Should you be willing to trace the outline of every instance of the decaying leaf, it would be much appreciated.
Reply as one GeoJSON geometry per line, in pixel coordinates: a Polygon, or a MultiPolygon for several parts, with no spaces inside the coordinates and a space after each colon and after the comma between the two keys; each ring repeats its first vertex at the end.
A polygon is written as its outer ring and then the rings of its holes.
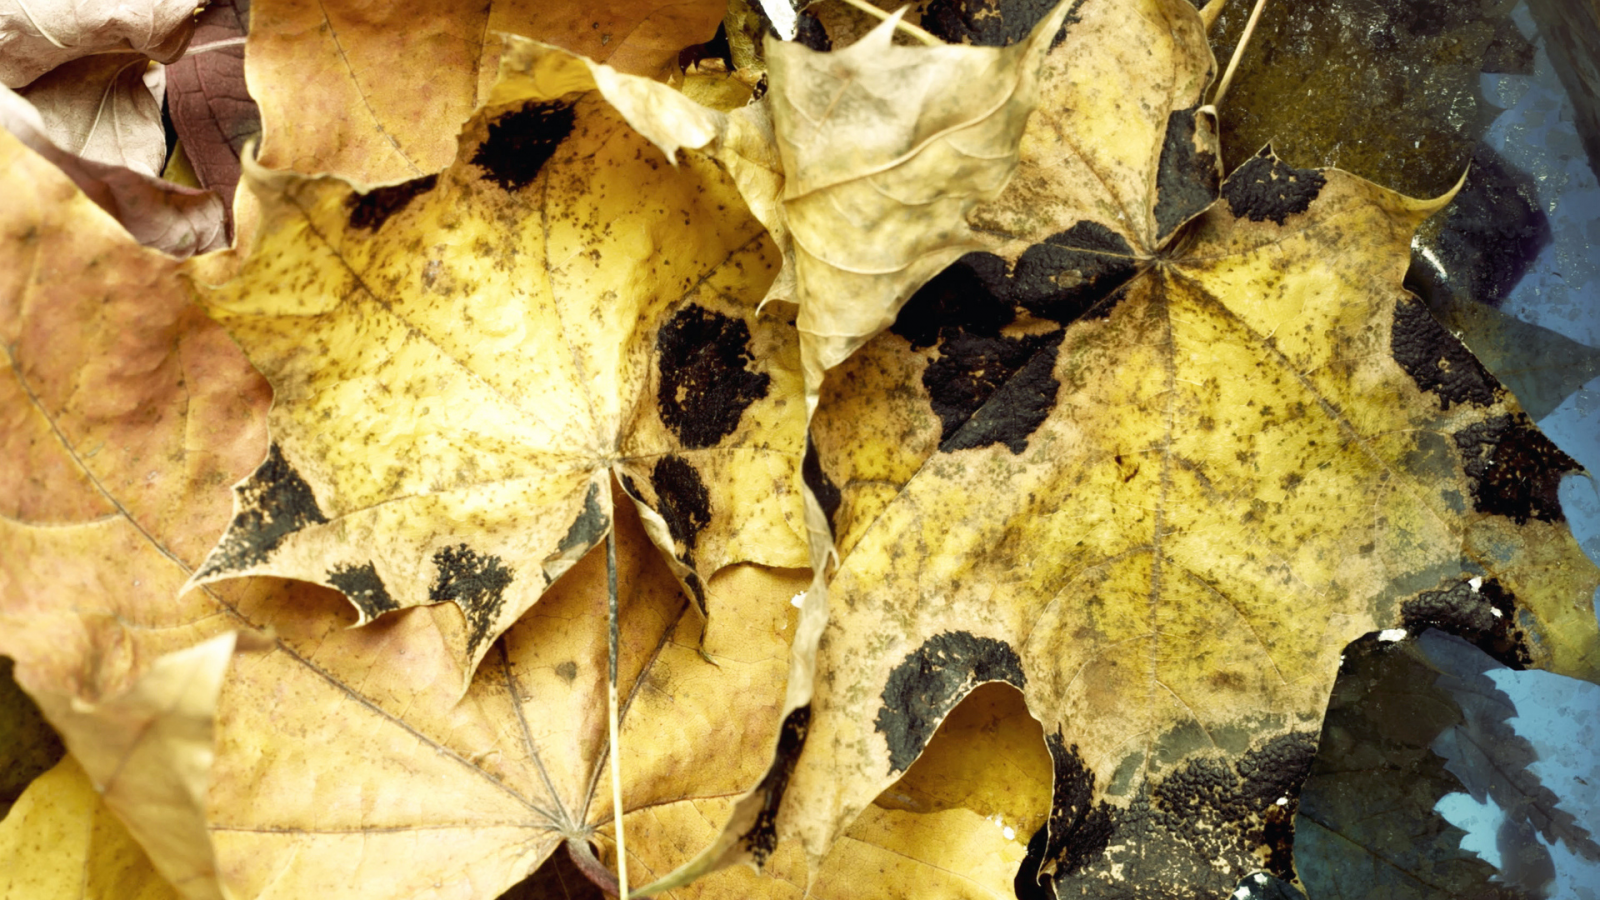
{"type": "Polygon", "coordinates": [[[237,280],[201,293],[201,301],[274,384],[273,446],[258,472],[239,487],[235,521],[199,574],[202,581],[264,573],[321,583],[345,592],[365,622],[387,611],[450,601],[464,618],[456,648],[461,687],[494,642],[569,567],[605,537],[611,515],[613,474],[640,508],[652,536],[703,611],[705,577],[733,561],[802,566],[799,484],[803,424],[793,334],[787,323],[755,312],[777,263],[760,225],[744,215],[734,185],[709,159],[669,165],[597,94],[583,59],[550,47],[514,57],[492,103],[467,126],[458,162],[440,175],[363,193],[336,179],[262,173],[253,185],[263,208],[261,235],[237,280]]]}
{"type": "Polygon", "coordinates": [[[1529,663],[1591,680],[1600,674],[1600,644],[1589,600],[1600,577],[1568,533],[1554,494],[1561,475],[1578,467],[1535,429],[1510,395],[1400,287],[1413,228],[1442,202],[1412,201],[1335,170],[1293,170],[1266,151],[1217,184],[1214,132],[1200,99],[1213,68],[1199,18],[1188,4],[1153,1],[1134,5],[1081,3],[1047,66],[1017,177],[974,221],[1017,239],[995,255],[974,254],[944,273],[903,309],[895,325],[828,378],[813,430],[819,464],[809,484],[832,515],[841,553],[803,751],[773,767],[792,771],[773,830],[803,840],[815,864],[868,803],[916,758],[935,726],[974,684],[1000,680],[1021,688],[1044,725],[1056,771],[1049,833],[1030,865],[1067,896],[1214,896],[1258,868],[1289,878],[1281,845],[1344,644],[1433,605],[1457,629],[1482,628],[1529,663]],[[1458,589],[1473,578],[1494,589],[1482,595],[1458,589]]]}
{"type": "Polygon", "coordinates": [[[499,73],[495,33],[528,34],[630,72],[663,77],[682,47],[709,39],[722,15],[723,4],[712,0],[631,0],[603,3],[498,0],[483,4],[463,4],[448,0],[421,3],[390,0],[353,7],[302,0],[258,0],[252,4],[246,71],[262,113],[261,164],[308,173],[332,173],[363,183],[391,182],[440,172],[455,158],[458,127],[486,101],[499,73]]]}
{"type": "MultiPolygon", "coordinates": [[[[237,656],[221,686],[206,815],[223,891],[240,898],[334,896],[359,883],[372,896],[412,896],[436,887],[446,897],[490,897],[519,881],[564,842],[582,846],[610,817],[610,803],[593,801],[606,761],[607,568],[600,553],[579,560],[505,637],[462,698],[460,614],[448,605],[407,610],[355,629],[356,613],[341,595],[298,582],[244,578],[179,593],[229,519],[227,488],[265,454],[266,387],[220,328],[187,303],[176,261],[136,246],[53,168],[2,135],[4,188],[21,201],[0,211],[0,244],[11,254],[0,285],[0,322],[8,366],[0,406],[8,466],[0,483],[0,651],[16,658],[25,683],[94,700],[126,691],[163,655],[232,629],[273,633],[271,649],[237,656]]],[[[704,625],[630,503],[613,517],[619,530],[625,797],[629,810],[736,794],[755,779],[776,731],[795,612],[788,602],[810,574],[736,565],[708,579],[705,595],[712,616],[704,625]]]]}
{"type": "Polygon", "coordinates": [[[245,0],[213,0],[197,18],[193,47],[185,57],[167,66],[167,102],[173,128],[201,186],[217,192],[230,207],[241,172],[239,161],[247,142],[261,133],[261,118],[255,101],[250,97],[245,80],[243,38],[248,33],[249,3],[245,0]]]}
{"type": "Polygon", "coordinates": [[[84,160],[56,145],[48,135],[46,125],[33,105],[8,88],[0,87],[0,128],[55,165],[99,206],[117,220],[138,242],[181,258],[227,245],[223,206],[218,196],[208,192],[182,187],[125,167],[84,160]]]}
{"type": "Polygon", "coordinates": [[[194,0],[132,0],[128,2],[80,2],[76,0],[8,0],[0,5],[0,84],[17,89],[60,65],[84,57],[126,50],[164,62],[172,62],[184,51],[193,29],[194,0]]]}
{"type": "Polygon", "coordinates": [[[96,55],[61,65],[18,92],[37,108],[51,142],[83,160],[124,167],[149,176],[158,176],[165,164],[166,148],[160,109],[165,87],[165,68],[152,64],[140,53],[96,55]]]}
{"type": "Polygon", "coordinates": [[[67,756],[28,787],[12,813],[0,823],[0,898],[7,900],[178,900],[180,896],[157,872],[144,852],[104,801],[75,759],[67,756]]]}

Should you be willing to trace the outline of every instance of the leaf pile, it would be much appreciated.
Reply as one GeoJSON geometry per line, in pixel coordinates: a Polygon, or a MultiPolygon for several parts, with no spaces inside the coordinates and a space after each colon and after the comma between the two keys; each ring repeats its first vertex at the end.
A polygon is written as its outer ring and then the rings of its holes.
{"type": "MultiPolygon", "coordinates": [[[[1600,640],[1590,600],[1600,577],[1565,527],[1555,487],[1577,465],[1536,430],[1520,403],[1402,284],[1413,233],[1449,199],[1415,200],[1335,169],[1296,169],[1264,148],[1224,173],[1205,12],[1182,0],[931,3],[920,21],[938,47],[908,43],[898,14],[841,50],[813,49],[837,12],[802,15],[796,41],[751,41],[756,4],[625,2],[597,12],[558,5],[253,3],[218,8],[200,29],[244,56],[213,92],[204,55],[189,60],[186,144],[211,148],[197,164],[234,197],[235,247],[181,261],[131,238],[77,171],[8,120],[0,151],[9,205],[0,214],[0,544],[0,649],[69,752],[26,790],[0,828],[4,896],[52,896],[81,883],[94,897],[539,896],[578,874],[613,892],[617,867],[673,896],[1223,897],[1251,877],[1278,890],[1329,883],[1323,868],[1296,867],[1296,822],[1356,834],[1339,807],[1301,808],[1345,645],[1379,629],[1445,629],[1505,664],[1600,679],[1600,640]],[[620,762],[627,858],[619,861],[607,766],[620,762]],[[607,736],[608,670],[621,693],[621,741],[607,736]],[[741,71],[711,56],[724,12],[741,71]],[[260,115],[219,102],[243,83],[260,115]],[[260,121],[259,155],[239,139],[260,121]]],[[[1586,851],[1593,842],[1525,778],[1481,788],[1520,797],[1546,834],[1586,851]]],[[[1472,886],[1487,874],[1451,856],[1439,870],[1472,886]]],[[[1481,710],[1463,720],[1462,740],[1496,726],[1481,710]]]]}

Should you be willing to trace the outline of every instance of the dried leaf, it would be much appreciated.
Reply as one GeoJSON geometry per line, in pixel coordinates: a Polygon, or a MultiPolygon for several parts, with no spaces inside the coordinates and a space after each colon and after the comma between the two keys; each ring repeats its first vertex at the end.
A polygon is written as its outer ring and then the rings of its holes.
{"type": "Polygon", "coordinates": [[[496,33],[527,34],[640,75],[664,75],[682,47],[709,39],[721,17],[723,4],[706,0],[629,0],[620,4],[507,0],[477,5],[438,0],[423,4],[390,0],[349,9],[305,0],[258,0],[253,4],[246,70],[260,107],[264,132],[261,164],[308,173],[333,173],[364,184],[389,182],[441,172],[455,157],[457,128],[486,100],[498,73],[496,33]]]}
{"type": "Polygon", "coordinates": [[[194,0],[116,0],[112,2],[85,3],[74,0],[6,0],[0,4],[0,84],[18,89],[54,68],[79,58],[125,50],[162,62],[172,62],[182,54],[193,30],[194,0]]]}
{"type": "Polygon", "coordinates": [[[87,775],[69,755],[30,785],[11,814],[0,823],[0,896],[9,900],[176,900],[181,896],[157,873],[145,853],[106,804],[87,775]]]}
{"type": "Polygon", "coordinates": [[[465,618],[456,651],[463,685],[496,638],[607,531],[613,472],[640,508],[655,540],[702,609],[705,577],[730,562],[801,565],[799,489],[802,419],[794,394],[794,343],[781,322],[754,314],[775,262],[757,222],[739,216],[735,189],[709,160],[667,167],[597,94],[566,96],[588,82],[586,62],[550,47],[523,60],[507,57],[508,75],[489,106],[468,125],[460,161],[442,175],[361,194],[340,180],[263,174],[257,190],[264,211],[261,236],[239,279],[201,298],[275,385],[274,446],[262,468],[239,488],[236,520],[200,574],[203,580],[265,573],[321,583],[345,591],[365,621],[391,610],[452,600],[465,618]]]}
{"type": "Polygon", "coordinates": [[[261,117],[255,101],[250,97],[245,80],[243,37],[248,33],[249,3],[245,0],[219,0],[209,3],[197,19],[193,45],[187,56],[167,66],[167,101],[173,128],[203,187],[216,192],[230,208],[241,171],[239,161],[247,141],[261,133],[261,117]]]}
{"type": "Polygon", "coordinates": [[[0,126],[35,153],[54,164],[99,206],[140,243],[180,258],[225,246],[227,241],[223,206],[216,194],[179,186],[127,168],[80,159],[56,146],[47,135],[45,124],[32,104],[8,88],[0,87],[0,126]]]}
{"type": "Polygon", "coordinates": [[[138,53],[97,55],[62,65],[18,92],[37,108],[49,139],[67,152],[88,161],[126,168],[148,176],[159,176],[165,164],[166,150],[161,110],[165,81],[164,69],[138,53]]]}

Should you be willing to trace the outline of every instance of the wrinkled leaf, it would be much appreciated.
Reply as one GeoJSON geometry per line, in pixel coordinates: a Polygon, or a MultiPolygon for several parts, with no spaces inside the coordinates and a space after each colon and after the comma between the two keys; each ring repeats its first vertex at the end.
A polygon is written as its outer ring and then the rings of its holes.
{"type": "Polygon", "coordinates": [[[223,205],[214,193],[182,187],[124,167],[83,160],[55,145],[46,134],[45,124],[32,104],[8,88],[0,87],[0,126],[35,153],[54,164],[97,204],[140,243],[180,258],[227,245],[223,205]]]}
{"type": "Polygon", "coordinates": [[[18,92],[37,108],[49,139],[64,150],[87,161],[123,167],[148,176],[158,176],[165,164],[166,148],[160,109],[165,82],[164,68],[150,63],[143,55],[131,54],[99,54],[58,67],[18,92]]]}
{"type": "Polygon", "coordinates": [[[803,565],[798,474],[803,436],[792,335],[786,323],[754,312],[776,263],[758,223],[742,215],[735,187],[708,159],[670,166],[593,90],[585,62],[558,49],[522,44],[493,100],[465,131],[460,161],[443,174],[361,194],[340,180],[265,174],[253,186],[263,207],[262,233],[238,280],[201,293],[201,300],[274,384],[273,446],[258,473],[238,487],[236,519],[199,575],[204,580],[264,573],[316,582],[344,591],[365,622],[387,611],[450,601],[465,619],[453,638],[462,688],[498,635],[524,614],[555,579],[605,537],[611,512],[613,473],[642,512],[654,540],[703,610],[706,577],[730,562],[803,565]]]}
{"type": "MultiPolygon", "coordinates": [[[[231,629],[264,629],[275,636],[270,650],[239,655],[222,685],[206,814],[223,888],[238,898],[336,896],[358,882],[371,896],[409,896],[446,884],[443,896],[491,897],[520,881],[564,841],[584,841],[611,818],[606,784],[606,570],[602,553],[580,559],[504,638],[463,699],[459,614],[449,605],[411,609],[355,629],[356,614],[339,594],[296,582],[251,578],[179,593],[229,518],[226,486],[247,473],[265,451],[266,387],[220,328],[187,304],[174,261],[132,245],[56,172],[12,143],[3,168],[7,190],[26,201],[0,209],[0,242],[14,257],[0,271],[0,322],[9,365],[0,404],[8,466],[0,483],[0,651],[15,656],[32,685],[95,699],[125,690],[162,655],[231,629]]],[[[810,574],[737,565],[705,585],[712,618],[705,626],[629,503],[615,515],[619,531],[625,796],[629,810],[736,794],[754,780],[774,738],[795,614],[788,601],[810,574]]]]}
{"type": "Polygon", "coordinates": [[[246,0],[222,0],[210,3],[197,19],[193,45],[187,56],[167,66],[167,101],[173,128],[199,180],[200,185],[217,193],[230,208],[241,171],[239,161],[247,141],[261,133],[260,112],[246,87],[244,64],[244,46],[240,43],[248,32],[249,4],[246,0]]]}
{"type": "Polygon", "coordinates": [[[54,68],[79,58],[125,50],[164,62],[176,60],[185,49],[193,29],[194,0],[110,0],[106,2],[82,2],[78,0],[7,0],[0,4],[0,84],[18,89],[54,68]]]}
{"type": "Polygon", "coordinates": [[[665,76],[681,48],[709,39],[722,15],[722,4],[705,0],[635,0],[604,4],[523,0],[499,0],[486,4],[462,4],[448,0],[421,3],[386,0],[353,8],[301,0],[259,0],[253,3],[246,69],[262,116],[261,162],[268,167],[340,175],[358,182],[380,183],[437,173],[455,159],[458,127],[487,99],[499,69],[494,33],[527,34],[640,75],[665,76]]]}
{"type": "Polygon", "coordinates": [[[11,814],[0,825],[0,898],[7,900],[176,900],[180,895],[157,872],[142,849],[98,793],[92,781],[69,755],[30,785],[11,814]]]}
{"type": "MultiPolygon", "coordinates": [[[[1250,159],[1215,193],[1215,158],[1199,97],[1211,70],[1198,19],[1185,3],[1142,3],[1138,17],[1110,4],[1083,4],[1057,52],[1073,74],[1043,77],[1041,108],[1012,186],[975,217],[1019,239],[997,256],[969,255],[905,306],[895,325],[829,378],[813,428],[821,471],[807,481],[833,511],[842,554],[805,747],[796,759],[776,825],[820,859],[867,802],[915,759],[935,725],[973,684],[1003,680],[1023,690],[1051,745],[1057,786],[1041,871],[1070,896],[1210,896],[1274,858],[1287,878],[1286,830],[1343,646],[1478,576],[1511,597],[1500,634],[1533,664],[1592,679],[1600,672],[1600,645],[1589,601],[1600,574],[1581,554],[1562,520],[1554,489],[1575,464],[1538,433],[1510,396],[1400,286],[1412,230],[1438,204],[1409,200],[1334,170],[1293,170],[1268,153],[1250,159]],[[1170,109],[1144,133],[1117,111],[1149,93],[1170,109]],[[1150,65],[1144,47],[1166,47],[1182,65],[1150,65]]],[[[1458,628],[1483,612],[1459,597],[1458,628]]]]}

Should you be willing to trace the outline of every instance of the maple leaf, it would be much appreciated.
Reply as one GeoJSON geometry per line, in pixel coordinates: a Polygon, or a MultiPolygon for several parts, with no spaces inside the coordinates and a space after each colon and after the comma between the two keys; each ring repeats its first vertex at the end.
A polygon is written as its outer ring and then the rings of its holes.
{"type": "Polygon", "coordinates": [[[972,214],[978,226],[1016,239],[998,253],[967,256],[903,309],[895,325],[829,378],[812,430],[820,464],[809,484],[832,516],[843,561],[830,586],[834,615],[822,639],[804,749],[778,758],[772,771],[792,772],[775,818],[778,835],[800,837],[815,864],[865,805],[914,761],[934,727],[974,684],[1001,680],[1021,689],[1046,728],[1056,779],[1049,829],[1036,846],[1031,869],[1073,895],[1206,896],[1267,865],[1290,877],[1283,841],[1344,644],[1444,603],[1437,619],[1527,663],[1592,680],[1600,669],[1600,644],[1588,601],[1599,578],[1563,524],[1554,485],[1577,466],[1537,432],[1508,393],[1400,287],[1412,230],[1433,208],[1333,170],[1293,170],[1267,152],[1246,162],[1218,189],[1215,129],[1201,96],[1214,70],[1200,18],[1187,3],[1075,4],[1064,41],[1049,57],[1018,173],[1003,196],[972,214]],[[1483,594],[1456,590],[1473,578],[1488,586],[1483,594]]]}
{"type": "Polygon", "coordinates": [[[164,62],[174,61],[184,51],[194,28],[192,0],[139,0],[123,3],[83,3],[72,0],[46,0],[42,2],[10,0],[0,5],[0,84],[19,89],[60,65],[81,58],[127,50],[164,62]]]}
{"type": "Polygon", "coordinates": [[[236,279],[199,297],[274,384],[273,446],[258,473],[239,487],[236,519],[200,573],[201,580],[269,573],[342,589],[365,622],[389,610],[452,601],[465,617],[454,638],[462,687],[494,641],[608,531],[614,474],[644,515],[652,536],[704,612],[706,577],[729,562],[803,565],[798,476],[803,441],[792,332],[781,321],[754,313],[774,264],[760,224],[735,212],[742,206],[730,181],[706,159],[668,167],[596,92],[580,95],[590,70],[582,59],[547,46],[504,56],[507,70],[489,105],[467,125],[458,162],[441,175],[362,193],[338,179],[262,174],[252,184],[263,212],[257,243],[236,279]]]}
{"type": "MultiPolygon", "coordinates": [[[[218,876],[209,886],[239,897],[341,894],[357,883],[376,896],[406,896],[442,882],[462,896],[491,896],[516,882],[565,842],[580,847],[610,818],[609,803],[593,803],[606,755],[607,566],[601,554],[580,560],[512,631],[462,699],[458,652],[441,637],[460,616],[448,605],[401,611],[362,628],[344,597],[300,582],[246,578],[179,592],[230,517],[226,486],[248,472],[265,450],[266,386],[219,327],[188,304],[177,261],[137,247],[50,165],[0,134],[7,190],[23,200],[0,216],[1,244],[14,261],[0,290],[7,368],[0,404],[7,457],[0,524],[0,647],[80,759],[123,759],[128,728],[76,727],[74,710],[129,691],[171,653],[228,630],[268,631],[271,643],[234,656],[221,681],[202,850],[215,855],[218,876]]],[[[735,565],[708,580],[708,627],[627,504],[617,513],[624,738],[624,797],[630,810],[734,794],[754,780],[776,728],[794,612],[787,602],[810,574],[735,565]]],[[[196,846],[192,840],[170,852],[140,836],[158,869],[196,846]]]]}
{"type": "Polygon", "coordinates": [[[259,162],[268,167],[340,175],[365,184],[389,182],[440,172],[456,157],[457,127],[486,101],[499,71],[495,33],[526,34],[635,74],[663,76],[682,47],[709,39],[721,18],[724,3],[705,0],[631,0],[603,3],[498,1],[485,4],[464,4],[443,0],[422,3],[388,0],[351,7],[301,0],[256,0],[252,5],[245,69],[261,112],[263,136],[259,162]]]}

